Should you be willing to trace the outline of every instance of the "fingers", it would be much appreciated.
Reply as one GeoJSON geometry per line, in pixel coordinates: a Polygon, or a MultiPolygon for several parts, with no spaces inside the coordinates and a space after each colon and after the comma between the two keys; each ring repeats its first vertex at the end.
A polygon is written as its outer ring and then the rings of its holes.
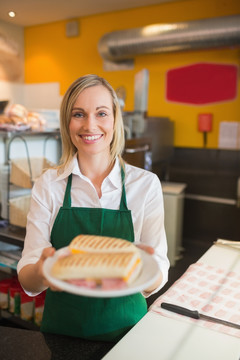
{"type": "Polygon", "coordinates": [[[148,253],[148,254],[153,255],[154,253],[154,248],[153,248],[150,246],[143,244],[137,244],[136,246],[141,249],[148,253]]]}
{"type": "Polygon", "coordinates": [[[51,247],[47,247],[49,248],[44,248],[41,255],[41,260],[44,261],[49,257],[54,255],[55,251],[56,251],[55,248],[51,247]]]}
{"type": "Polygon", "coordinates": [[[63,291],[57,287],[56,286],[51,284],[49,281],[45,280],[43,282],[46,287],[48,287],[53,291],[63,291]]]}
{"type": "MultiPolygon", "coordinates": [[[[43,249],[41,257],[42,265],[47,258],[53,256],[56,250],[55,248],[51,247],[43,249]]],[[[44,285],[48,287],[53,291],[61,291],[60,289],[53,285],[44,277],[43,282],[44,285]]]]}

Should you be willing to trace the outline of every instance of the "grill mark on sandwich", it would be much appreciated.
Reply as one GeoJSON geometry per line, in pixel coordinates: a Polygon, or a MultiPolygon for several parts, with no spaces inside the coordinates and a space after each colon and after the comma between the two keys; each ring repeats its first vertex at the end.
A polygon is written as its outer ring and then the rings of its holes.
{"type": "Polygon", "coordinates": [[[107,249],[105,250],[117,249],[122,250],[130,248],[132,245],[132,243],[125,240],[116,238],[100,236],[90,235],[79,235],[72,241],[71,245],[70,245],[73,250],[75,246],[77,251],[88,251],[88,249],[100,250],[107,249]],[[77,249],[80,248],[80,250],[77,249]]]}
{"type": "MultiPolygon", "coordinates": [[[[94,241],[93,242],[93,237],[88,235],[80,235],[82,236],[78,236],[80,237],[78,238],[80,242],[81,242],[83,246],[92,246],[92,245],[94,241]]],[[[76,244],[78,244],[78,241],[76,241],[76,244]]]]}
{"type": "Polygon", "coordinates": [[[131,245],[127,241],[119,239],[108,237],[104,237],[103,239],[99,238],[98,241],[98,245],[97,243],[98,248],[99,248],[116,249],[114,248],[121,249],[127,248],[131,245]]]}
{"type": "Polygon", "coordinates": [[[106,248],[104,249],[109,249],[111,247],[112,239],[110,238],[105,237],[103,238],[98,238],[96,243],[95,248],[99,249],[106,248]]]}

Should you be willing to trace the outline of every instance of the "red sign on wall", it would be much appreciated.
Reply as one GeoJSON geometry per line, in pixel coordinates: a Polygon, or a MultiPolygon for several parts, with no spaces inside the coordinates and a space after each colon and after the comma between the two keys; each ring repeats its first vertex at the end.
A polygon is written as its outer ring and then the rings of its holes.
{"type": "Polygon", "coordinates": [[[166,91],[166,97],[168,101],[200,105],[225,101],[235,99],[237,95],[237,79],[238,69],[236,65],[230,65],[207,63],[199,63],[178,68],[172,69],[167,72],[166,91]]]}

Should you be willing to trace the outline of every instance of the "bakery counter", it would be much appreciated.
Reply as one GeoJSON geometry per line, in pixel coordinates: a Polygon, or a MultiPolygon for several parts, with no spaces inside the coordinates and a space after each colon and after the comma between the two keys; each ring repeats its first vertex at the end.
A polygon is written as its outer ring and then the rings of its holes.
{"type": "Polygon", "coordinates": [[[89,341],[76,338],[59,335],[49,334],[44,334],[38,331],[26,330],[15,328],[0,326],[0,356],[1,360],[10,360],[14,359],[23,360],[33,360],[31,359],[40,360],[62,360],[60,359],[68,360],[72,359],[99,360],[115,345],[111,342],[103,342],[89,341]]]}

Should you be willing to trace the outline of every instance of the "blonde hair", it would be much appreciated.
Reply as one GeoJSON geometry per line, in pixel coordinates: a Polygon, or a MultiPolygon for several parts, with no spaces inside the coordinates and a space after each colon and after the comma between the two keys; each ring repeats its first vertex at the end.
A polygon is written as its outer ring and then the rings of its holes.
{"type": "Polygon", "coordinates": [[[103,78],[93,74],[89,74],[81,77],[74,81],[70,86],[63,97],[60,109],[60,129],[62,141],[62,156],[60,160],[59,170],[63,170],[67,164],[71,161],[74,155],[77,151],[77,149],[73,143],[72,143],[69,131],[69,124],[71,119],[72,109],[80,93],[87,88],[101,85],[105,87],[109,92],[112,98],[112,102],[114,118],[114,122],[113,139],[110,145],[110,154],[112,163],[118,156],[122,163],[121,155],[123,151],[125,142],[124,135],[124,129],[122,116],[120,107],[117,96],[114,90],[110,84],[103,78]]]}

